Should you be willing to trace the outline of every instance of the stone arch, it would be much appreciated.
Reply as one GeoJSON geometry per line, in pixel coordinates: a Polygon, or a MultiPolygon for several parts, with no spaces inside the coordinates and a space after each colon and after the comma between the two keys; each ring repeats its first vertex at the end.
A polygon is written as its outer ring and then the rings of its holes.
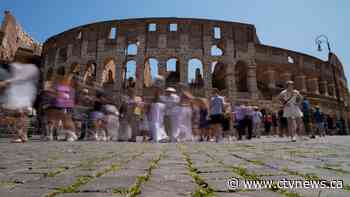
{"type": "Polygon", "coordinates": [[[159,75],[159,73],[158,67],[159,61],[155,58],[150,57],[152,58],[147,58],[144,65],[144,87],[151,87],[151,85],[153,84],[153,80],[159,75]]]}
{"type": "Polygon", "coordinates": [[[188,71],[187,69],[188,74],[188,78],[187,80],[191,88],[192,87],[197,88],[202,87],[204,86],[203,69],[203,64],[201,60],[197,58],[193,58],[188,61],[188,71]]]}
{"type": "Polygon", "coordinates": [[[240,92],[247,92],[249,91],[248,86],[248,67],[246,63],[242,61],[238,61],[236,64],[235,69],[235,76],[237,91],[240,92]]]}
{"type": "Polygon", "coordinates": [[[84,71],[83,82],[85,84],[93,85],[96,80],[97,74],[97,64],[93,61],[88,61],[87,65],[86,66],[84,71]]]}
{"type": "Polygon", "coordinates": [[[212,87],[215,88],[216,88],[221,91],[226,89],[227,88],[226,81],[226,75],[227,67],[223,62],[219,61],[214,61],[216,62],[212,62],[212,69],[211,67],[212,73],[212,87]]]}
{"type": "Polygon", "coordinates": [[[221,46],[216,45],[212,45],[211,50],[211,54],[210,52],[211,56],[221,56],[225,53],[224,52],[222,48],[219,47],[221,46]]]}
{"type": "Polygon", "coordinates": [[[73,62],[70,67],[70,71],[68,72],[73,73],[78,73],[79,74],[81,70],[81,67],[79,63],[75,62],[73,62]]]}
{"type": "Polygon", "coordinates": [[[167,86],[171,86],[175,85],[180,82],[180,63],[178,58],[171,58],[167,60],[166,65],[166,76],[165,74],[166,80],[166,84],[167,86]]]}
{"type": "Polygon", "coordinates": [[[125,89],[130,88],[135,88],[136,84],[136,74],[137,64],[135,60],[128,60],[124,68],[123,75],[123,86],[125,89]]]}
{"type": "Polygon", "coordinates": [[[116,72],[116,67],[115,60],[113,58],[109,58],[104,61],[102,81],[103,84],[113,84],[115,80],[116,72]]]}

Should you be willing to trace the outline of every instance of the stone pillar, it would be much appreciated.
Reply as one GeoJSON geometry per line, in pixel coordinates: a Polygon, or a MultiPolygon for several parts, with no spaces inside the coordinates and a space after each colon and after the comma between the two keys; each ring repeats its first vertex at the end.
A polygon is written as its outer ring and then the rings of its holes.
{"type": "Polygon", "coordinates": [[[312,79],[308,79],[308,81],[310,89],[307,90],[314,94],[320,94],[319,91],[318,79],[316,78],[310,78],[312,79]]]}
{"type": "Polygon", "coordinates": [[[179,69],[180,78],[180,82],[186,84],[188,84],[188,58],[184,57],[180,57],[179,62],[180,66],[179,64],[180,71],[179,69]]]}
{"type": "Polygon", "coordinates": [[[276,87],[275,73],[277,73],[273,70],[269,70],[267,71],[266,72],[266,73],[268,81],[268,87],[271,89],[275,89],[276,87]]]}
{"type": "Polygon", "coordinates": [[[320,88],[322,89],[324,97],[325,96],[329,96],[328,93],[328,86],[327,81],[321,81],[320,84],[320,88]]]}
{"type": "Polygon", "coordinates": [[[165,79],[166,77],[166,60],[160,59],[158,63],[158,75],[163,76],[165,79]]]}
{"type": "Polygon", "coordinates": [[[102,83],[103,79],[104,69],[104,62],[102,60],[98,60],[97,62],[96,60],[96,83],[99,87],[103,85],[102,83]]]}
{"type": "Polygon", "coordinates": [[[121,76],[123,72],[122,71],[123,67],[122,64],[116,64],[115,77],[115,81],[114,86],[113,88],[116,93],[120,95],[120,94],[122,91],[122,85],[123,81],[122,80],[122,76],[121,76]]]}
{"type": "Polygon", "coordinates": [[[328,92],[329,96],[333,97],[331,98],[336,98],[335,84],[334,83],[330,83],[329,85],[328,83],[328,92]]]}
{"type": "Polygon", "coordinates": [[[211,62],[209,61],[203,61],[203,74],[204,82],[205,96],[207,97],[211,95],[212,83],[212,79],[211,66],[211,62]]]}
{"type": "Polygon", "coordinates": [[[82,43],[81,50],[81,54],[82,58],[86,57],[88,54],[87,50],[88,52],[88,41],[83,41],[82,43]]]}
{"type": "Polygon", "coordinates": [[[255,64],[252,64],[248,66],[247,76],[247,80],[248,90],[251,95],[252,99],[256,99],[258,96],[257,80],[256,77],[256,68],[255,64]]]}
{"type": "Polygon", "coordinates": [[[73,44],[69,44],[67,47],[67,59],[70,59],[73,55],[73,44]]]}
{"type": "Polygon", "coordinates": [[[144,55],[146,43],[145,42],[145,37],[144,35],[140,35],[137,37],[138,45],[136,61],[136,94],[139,95],[143,95],[144,79],[144,64],[145,59],[144,55]]]}
{"type": "Polygon", "coordinates": [[[225,64],[226,66],[226,74],[225,81],[227,92],[227,101],[231,102],[237,100],[235,99],[236,93],[236,84],[235,86],[236,80],[235,82],[234,68],[235,62],[229,61],[231,60],[226,60],[225,64]]]}
{"type": "Polygon", "coordinates": [[[139,58],[136,59],[136,86],[135,84],[136,94],[138,95],[142,95],[144,83],[144,60],[145,59],[137,57],[139,58]]]}
{"type": "Polygon", "coordinates": [[[57,66],[59,61],[59,56],[60,50],[58,47],[55,54],[54,64],[55,68],[57,66]]]}
{"type": "Polygon", "coordinates": [[[298,75],[300,76],[296,76],[295,79],[295,85],[296,89],[297,89],[302,92],[306,92],[307,91],[306,80],[306,76],[304,75],[298,75]]]}

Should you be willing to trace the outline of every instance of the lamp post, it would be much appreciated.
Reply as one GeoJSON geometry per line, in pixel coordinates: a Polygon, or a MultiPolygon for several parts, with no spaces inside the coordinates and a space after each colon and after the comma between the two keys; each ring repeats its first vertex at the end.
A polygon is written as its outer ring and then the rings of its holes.
{"type": "Polygon", "coordinates": [[[322,35],[317,36],[315,40],[315,42],[318,48],[316,49],[321,52],[322,50],[322,43],[326,43],[327,45],[327,47],[330,54],[331,52],[330,44],[328,38],[328,37],[322,34],[322,35]]]}
{"type": "MultiPolygon", "coordinates": [[[[317,50],[320,51],[322,51],[322,44],[325,43],[327,44],[328,52],[328,65],[331,66],[333,74],[333,78],[335,85],[336,94],[336,98],[340,108],[341,114],[340,113],[342,120],[343,114],[343,108],[341,105],[342,101],[340,99],[340,95],[338,83],[336,77],[336,73],[335,66],[337,65],[332,64],[331,61],[332,54],[329,41],[327,36],[326,36],[322,34],[317,37],[316,36],[315,42],[317,46],[317,50]]],[[[347,124],[345,121],[344,127],[345,129],[347,128],[347,124]]]]}
{"type": "Polygon", "coordinates": [[[329,40],[327,36],[323,34],[317,36],[315,40],[315,44],[317,45],[317,50],[321,52],[322,50],[322,44],[326,44],[327,45],[328,53],[328,67],[329,65],[332,69],[333,75],[333,79],[335,84],[336,96],[338,102],[340,103],[339,89],[338,84],[336,78],[336,76],[335,65],[331,64],[331,62],[330,60],[332,56],[332,53],[329,40]]]}

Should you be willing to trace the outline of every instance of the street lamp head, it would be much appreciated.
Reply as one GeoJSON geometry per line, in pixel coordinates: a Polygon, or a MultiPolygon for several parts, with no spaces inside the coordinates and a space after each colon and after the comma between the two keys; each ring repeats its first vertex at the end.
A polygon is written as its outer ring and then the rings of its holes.
{"type": "Polygon", "coordinates": [[[320,53],[322,50],[322,48],[320,43],[318,43],[318,48],[317,49],[320,53]]]}

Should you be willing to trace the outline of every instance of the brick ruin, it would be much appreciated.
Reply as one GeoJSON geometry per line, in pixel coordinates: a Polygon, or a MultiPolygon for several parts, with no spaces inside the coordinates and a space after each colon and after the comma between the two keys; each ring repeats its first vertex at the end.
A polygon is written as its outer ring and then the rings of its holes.
{"type": "Polygon", "coordinates": [[[40,62],[41,49],[42,47],[40,43],[36,41],[26,33],[23,30],[20,24],[16,20],[14,16],[8,11],[4,11],[4,18],[1,25],[0,30],[0,61],[5,62],[21,61],[27,58],[33,58],[39,60],[35,62],[40,62]]]}

